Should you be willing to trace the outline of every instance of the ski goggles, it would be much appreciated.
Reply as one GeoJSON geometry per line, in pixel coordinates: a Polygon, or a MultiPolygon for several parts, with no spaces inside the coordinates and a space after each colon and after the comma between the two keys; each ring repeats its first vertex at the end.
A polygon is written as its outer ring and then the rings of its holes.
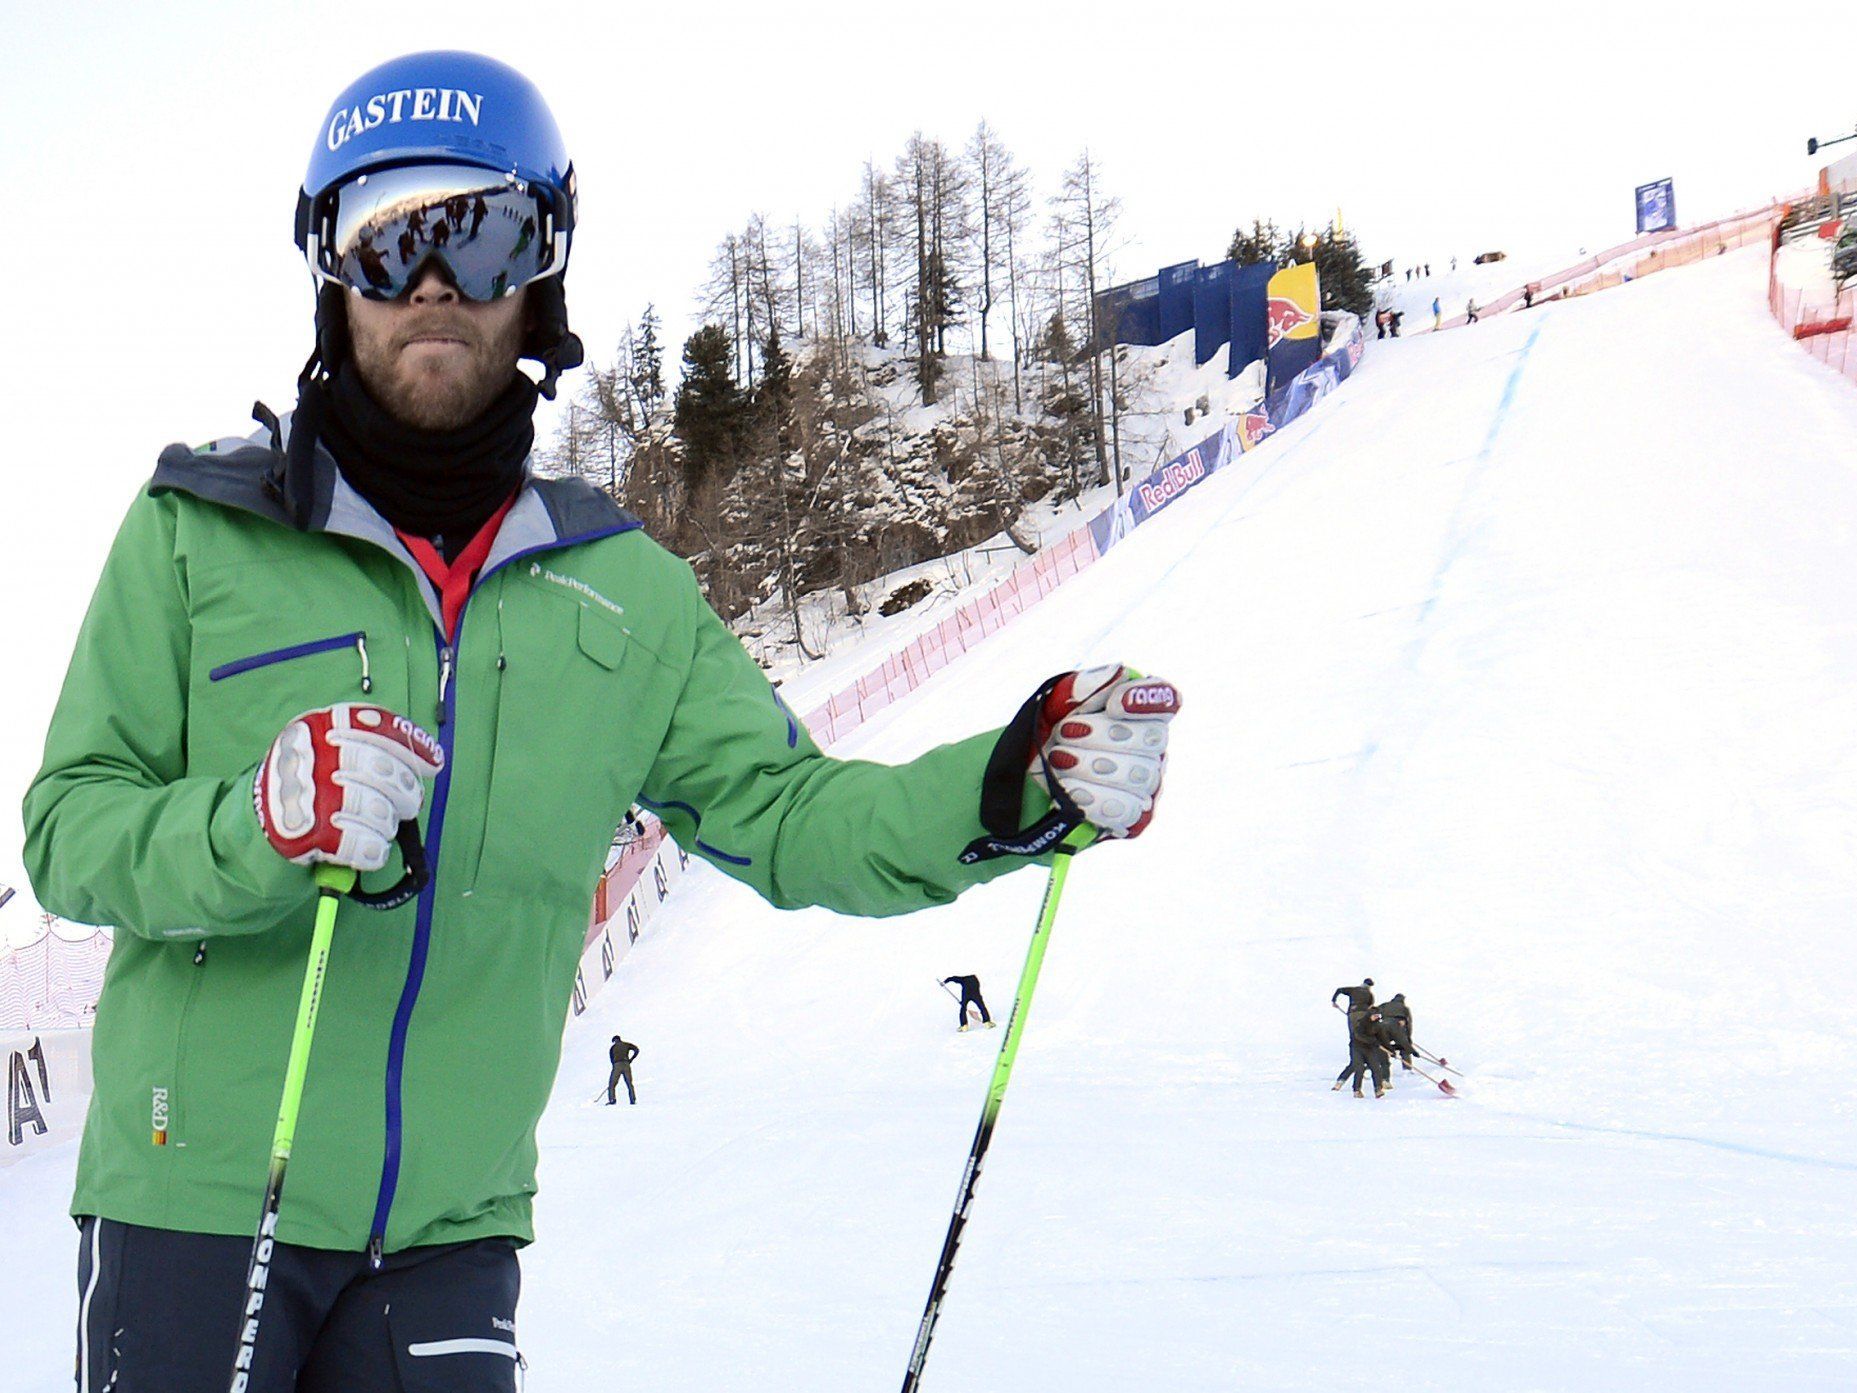
{"type": "Polygon", "coordinates": [[[373,300],[393,300],[407,291],[430,261],[438,261],[462,295],[473,301],[497,300],[536,279],[561,273],[567,257],[573,217],[572,200],[547,184],[474,167],[442,164],[403,166],[363,174],[329,191],[308,208],[303,246],[313,271],[321,279],[346,286],[373,300]]]}

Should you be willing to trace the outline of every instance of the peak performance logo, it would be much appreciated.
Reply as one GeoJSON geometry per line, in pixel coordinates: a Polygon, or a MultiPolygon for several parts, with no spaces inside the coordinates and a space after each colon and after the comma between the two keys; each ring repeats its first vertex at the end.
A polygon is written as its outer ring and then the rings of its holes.
{"type": "Polygon", "coordinates": [[[479,125],[484,99],[482,94],[456,89],[422,87],[396,90],[373,95],[357,105],[335,109],[331,116],[326,139],[328,151],[337,151],[350,140],[384,125],[423,121],[479,125]]]}

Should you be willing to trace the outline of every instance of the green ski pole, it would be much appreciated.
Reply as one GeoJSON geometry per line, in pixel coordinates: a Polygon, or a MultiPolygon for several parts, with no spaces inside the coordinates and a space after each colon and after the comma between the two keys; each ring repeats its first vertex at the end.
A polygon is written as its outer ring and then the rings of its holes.
{"type": "Polygon", "coordinates": [[[294,1136],[339,901],[354,885],[357,873],[346,867],[320,864],[314,872],[319,894],[315,926],[286,1070],[284,1087],[272,1144],[263,1207],[249,1266],[241,1329],[231,1375],[230,1393],[244,1393],[248,1387],[275,1241],[275,1230],[294,1136]]]}
{"type": "Polygon", "coordinates": [[[1094,840],[1095,829],[1086,824],[1076,828],[1058,844],[1035,931],[1030,944],[976,1134],[973,1139],[930,1292],[901,1391],[911,1393],[918,1389],[983,1163],[1003,1101],[1050,934],[1067,877],[1071,856],[1094,840]]]}

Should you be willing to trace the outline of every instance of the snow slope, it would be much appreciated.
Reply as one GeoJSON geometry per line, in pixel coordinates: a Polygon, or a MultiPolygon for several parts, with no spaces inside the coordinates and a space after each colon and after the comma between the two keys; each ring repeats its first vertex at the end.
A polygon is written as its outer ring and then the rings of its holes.
{"type": "MultiPolygon", "coordinates": [[[[1857,1036],[1847,1005],[1857,891],[1856,393],[1784,340],[1764,309],[1765,260],[1757,250],[1451,333],[1375,345],[1341,392],[1159,516],[1037,609],[856,733],[847,752],[898,760],[1008,713],[1051,670],[1123,655],[1185,689],[1163,811],[1149,836],[1078,860],[928,1370],[934,1390],[1325,1390],[1366,1381],[1409,1390],[1844,1389],[1857,1385],[1857,1280],[1850,1265],[1857,1126],[1846,1070],[1857,1036]],[[1412,999],[1419,1038],[1470,1072],[1458,1103],[1407,1080],[1380,1103],[1328,1091],[1345,1052],[1328,992],[1365,974],[1412,999]]],[[[866,1390],[899,1384],[999,1035],[957,1033],[935,977],[975,970],[1003,1017],[1042,885],[1029,871],[933,913],[881,924],[775,911],[703,868],[569,1034],[561,1081],[543,1126],[539,1244],[525,1255],[529,1388],[866,1390]],[[612,1031],[640,1043],[638,1108],[591,1107],[612,1031]]],[[[24,1295],[8,1357],[21,1390],[65,1386],[71,1311],[68,1147],[8,1172],[0,1288],[24,1295]]]]}

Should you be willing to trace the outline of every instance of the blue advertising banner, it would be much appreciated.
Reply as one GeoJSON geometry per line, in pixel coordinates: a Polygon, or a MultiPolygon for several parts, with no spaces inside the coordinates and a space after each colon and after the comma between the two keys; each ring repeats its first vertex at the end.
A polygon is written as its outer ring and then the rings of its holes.
{"type": "Polygon", "coordinates": [[[1236,263],[1223,261],[1210,266],[1197,267],[1192,289],[1193,325],[1195,332],[1195,364],[1206,364],[1229,339],[1231,318],[1230,297],[1230,280],[1236,263]]]}
{"type": "Polygon", "coordinates": [[[1674,206],[1673,179],[1666,178],[1639,186],[1635,189],[1636,221],[1637,232],[1641,234],[1675,229],[1677,225],[1674,206]]]}
{"type": "Polygon", "coordinates": [[[1158,342],[1167,342],[1194,327],[1193,288],[1198,265],[1197,259],[1162,268],[1158,274],[1158,342]]]}
{"type": "Polygon", "coordinates": [[[1099,351],[1113,344],[1152,346],[1164,341],[1159,337],[1158,284],[1156,277],[1100,291],[1096,298],[1095,311],[1099,351]]]}
{"type": "Polygon", "coordinates": [[[1133,484],[1129,492],[1089,522],[1099,555],[1173,501],[1240,455],[1236,425],[1228,425],[1133,484]]]}
{"type": "Polygon", "coordinates": [[[1364,354],[1364,341],[1359,321],[1356,317],[1345,338],[1332,344],[1328,353],[1267,397],[1262,410],[1246,414],[1238,424],[1239,443],[1246,450],[1253,449],[1270,435],[1296,419],[1348,377],[1364,354]]]}
{"type": "Polygon", "coordinates": [[[1239,266],[1232,276],[1230,291],[1230,345],[1227,372],[1228,378],[1235,378],[1252,363],[1266,356],[1268,286],[1276,267],[1265,262],[1239,266]]]}

